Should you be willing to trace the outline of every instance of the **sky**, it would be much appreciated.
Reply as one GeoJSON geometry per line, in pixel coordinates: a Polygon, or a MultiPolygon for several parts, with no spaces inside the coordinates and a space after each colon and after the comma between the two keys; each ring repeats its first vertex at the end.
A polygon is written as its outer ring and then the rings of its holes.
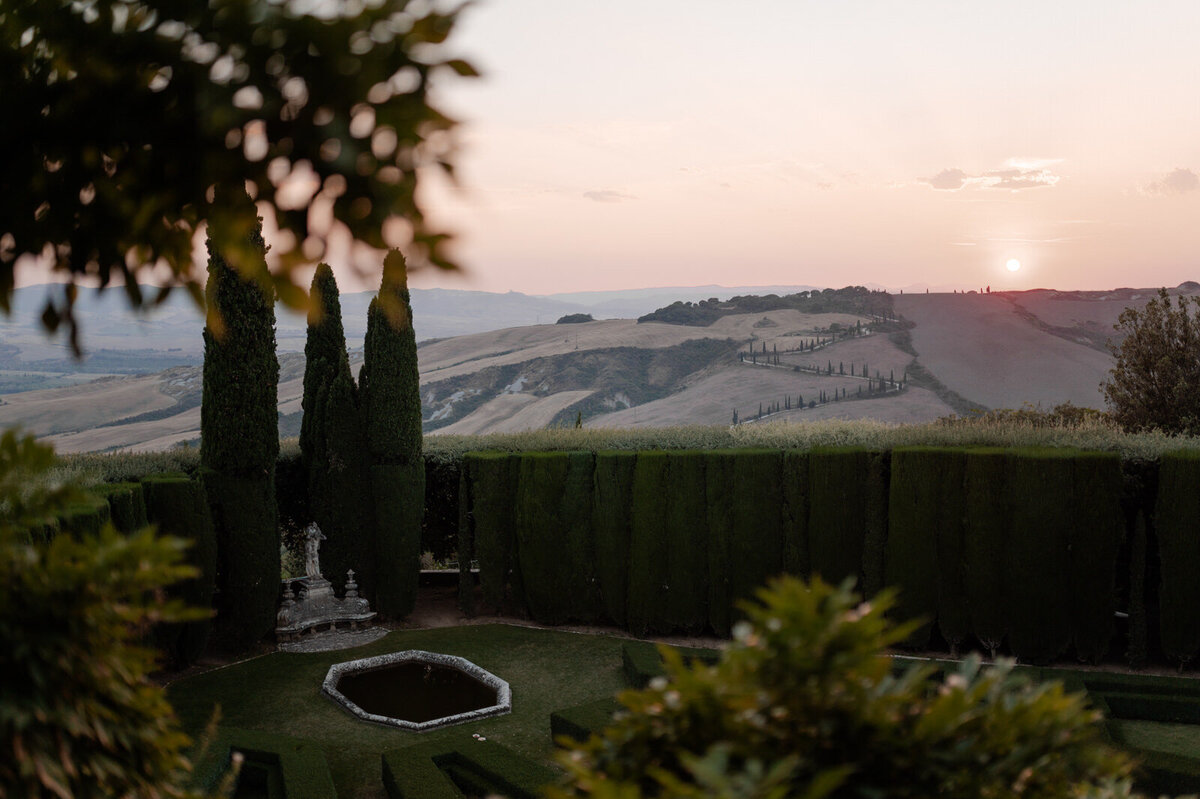
{"type": "Polygon", "coordinates": [[[542,293],[679,285],[758,285],[781,284],[1090,289],[1177,284],[1200,277],[1200,57],[1200,3],[1189,0],[1154,2],[915,2],[766,0],[742,4],[698,0],[483,0],[465,11],[450,48],[472,60],[485,77],[437,86],[444,106],[461,121],[460,190],[431,184],[423,194],[435,220],[456,232],[464,276],[416,275],[412,285],[542,293]]]}
{"type": "MultiPolygon", "coordinates": [[[[435,85],[435,101],[460,121],[457,189],[428,175],[420,195],[433,221],[456,234],[461,274],[416,273],[411,285],[536,294],[694,285],[871,285],[891,288],[1095,289],[1170,286],[1200,277],[1200,1],[1008,0],[758,0],[746,4],[709,0],[478,0],[463,12],[446,54],[467,57],[484,75],[476,81],[443,76],[435,85]]],[[[378,278],[356,274],[342,250],[328,255],[344,291],[373,289],[378,278]]],[[[45,274],[17,270],[18,283],[43,282],[45,274]]],[[[197,272],[203,274],[204,246],[197,238],[197,272]]]]}

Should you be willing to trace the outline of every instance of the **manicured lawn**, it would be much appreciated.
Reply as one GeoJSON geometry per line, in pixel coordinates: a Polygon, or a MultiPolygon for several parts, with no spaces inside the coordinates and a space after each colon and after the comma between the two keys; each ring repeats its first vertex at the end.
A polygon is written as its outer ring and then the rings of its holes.
{"type": "Polygon", "coordinates": [[[481,625],[395,632],[370,645],[334,652],[308,654],[276,653],[179,681],[170,686],[168,694],[188,733],[199,736],[219,705],[221,726],[278,732],[311,740],[323,749],[340,797],[383,797],[380,754],[387,750],[443,740],[473,744],[472,734],[477,732],[531,758],[549,762],[553,748],[549,727],[550,712],[612,695],[625,687],[621,673],[621,649],[625,639],[501,625],[481,625]],[[512,689],[512,714],[426,733],[414,733],[359,721],[321,694],[321,684],[330,664],[408,649],[417,649],[462,656],[508,681],[512,689]]]}

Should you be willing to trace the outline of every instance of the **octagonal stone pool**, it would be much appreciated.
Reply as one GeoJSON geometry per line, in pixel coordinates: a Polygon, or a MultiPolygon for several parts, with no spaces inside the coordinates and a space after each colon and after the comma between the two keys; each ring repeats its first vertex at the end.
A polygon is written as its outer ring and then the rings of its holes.
{"type": "Polygon", "coordinates": [[[375,657],[335,664],[327,671],[322,690],[326,695],[362,720],[416,731],[424,731],[508,713],[511,709],[511,692],[508,683],[476,665],[460,657],[417,650],[408,650],[375,657]]]}

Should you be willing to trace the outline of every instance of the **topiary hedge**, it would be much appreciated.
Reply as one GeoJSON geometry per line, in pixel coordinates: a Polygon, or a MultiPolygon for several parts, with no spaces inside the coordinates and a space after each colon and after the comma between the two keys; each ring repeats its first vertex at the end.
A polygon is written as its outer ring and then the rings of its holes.
{"type": "Polygon", "coordinates": [[[627,608],[628,628],[637,635],[658,632],[665,633],[670,631],[665,615],[669,549],[667,534],[667,499],[672,489],[669,476],[669,458],[667,452],[638,452],[633,478],[629,578],[627,608]]]}
{"type": "Polygon", "coordinates": [[[962,454],[951,450],[913,447],[894,450],[891,457],[888,534],[885,555],[885,582],[899,590],[895,608],[896,617],[903,620],[922,619],[925,623],[902,642],[909,647],[923,648],[928,645],[932,626],[938,618],[944,581],[953,587],[953,581],[944,579],[950,574],[961,575],[961,565],[954,557],[954,541],[962,539],[961,503],[954,500],[962,495],[962,454]],[[944,539],[949,551],[947,562],[942,562],[938,556],[944,539]]]}
{"type": "Polygon", "coordinates": [[[1008,471],[1008,450],[981,448],[967,451],[964,472],[963,576],[972,633],[984,647],[994,652],[1001,646],[1009,631],[1009,615],[1005,576],[1006,542],[1011,516],[1011,496],[1007,489],[1008,471]]]}
{"type": "Polygon", "coordinates": [[[130,534],[146,526],[148,522],[143,490],[141,483],[130,482],[99,484],[91,489],[93,493],[106,499],[109,507],[110,519],[119,532],[130,534]]]}
{"type": "Polygon", "coordinates": [[[1160,465],[1157,497],[1154,509],[1154,526],[1158,545],[1159,585],[1159,625],[1162,648],[1167,657],[1180,663],[1191,662],[1200,648],[1200,580],[1196,580],[1195,565],[1200,562],[1200,495],[1200,453],[1188,451],[1164,454],[1160,465]]]}
{"type": "Polygon", "coordinates": [[[665,531],[666,567],[662,614],[663,629],[696,634],[708,627],[708,587],[710,579],[708,545],[707,504],[705,480],[705,452],[683,451],[668,453],[668,471],[669,489],[661,498],[666,506],[665,531]]]}
{"type": "MultiPolygon", "coordinates": [[[[191,607],[211,609],[216,585],[218,550],[216,535],[203,488],[198,482],[182,476],[158,475],[144,478],[138,491],[144,498],[143,513],[158,529],[159,533],[187,540],[190,544],[185,556],[185,562],[197,570],[197,575],[167,589],[170,595],[181,599],[191,607]]],[[[182,667],[191,664],[203,654],[209,638],[212,620],[206,619],[163,626],[156,630],[155,637],[158,644],[174,665],[182,667]]]]}
{"type": "Polygon", "coordinates": [[[1072,517],[1076,503],[1064,500],[1073,494],[1073,453],[1049,450],[1019,450],[1008,453],[1006,487],[1009,496],[1010,515],[1004,555],[1005,593],[1008,609],[1007,623],[1011,650],[1020,660],[1047,664],[1064,652],[1071,641],[1070,553],[1072,517]]]}
{"type": "Polygon", "coordinates": [[[515,456],[504,453],[485,453],[466,455],[463,468],[469,491],[460,493],[460,500],[469,509],[462,523],[473,541],[475,554],[479,563],[479,577],[484,603],[497,611],[510,609],[513,603],[521,601],[522,593],[519,574],[513,573],[516,566],[514,526],[514,505],[518,462],[515,456]]]}
{"type": "Polygon", "coordinates": [[[593,571],[594,547],[591,531],[592,513],[592,457],[590,453],[533,453],[519,456],[514,515],[517,566],[522,576],[525,604],[532,618],[545,623],[560,624],[569,621],[593,622],[600,614],[600,604],[593,571]]]}
{"type": "Polygon", "coordinates": [[[236,649],[248,648],[274,630],[280,587],[281,562],[275,507],[275,490],[272,478],[252,478],[203,469],[201,478],[214,526],[217,532],[219,611],[225,644],[236,649]]]}
{"type": "Polygon", "coordinates": [[[817,448],[809,453],[809,515],[808,532],[812,573],[832,583],[838,583],[849,577],[867,587],[877,588],[882,585],[882,553],[886,531],[878,528],[886,519],[887,488],[881,453],[861,448],[817,448]]]}
{"type": "Polygon", "coordinates": [[[593,527],[595,540],[595,571],[605,615],[615,625],[624,626],[626,621],[633,485],[637,456],[633,451],[597,452],[594,467],[593,527]]]}
{"type": "Polygon", "coordinates": [[[458,746],[445,742],[412,746],[382,753],[383,786],[390,799],[457,799],[463,796],[487,796],[500,795],[516,799],[536,799],[542,795],[542,788],[558,779],[557,772],[492,741],[474,741],[458,746]]]}

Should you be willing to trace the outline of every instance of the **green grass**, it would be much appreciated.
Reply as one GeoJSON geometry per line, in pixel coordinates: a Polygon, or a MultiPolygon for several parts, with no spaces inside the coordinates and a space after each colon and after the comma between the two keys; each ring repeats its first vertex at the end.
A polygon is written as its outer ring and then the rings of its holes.
{"type": "Polygon", "coordinates": [[[464,745],[472,744],[475,731],[531,759],[549,763],[553,749],[550,733],[551,712],[612,696],[626,686],[622,674],[622,639],[500,625],[485,625],[412,631],[395,631],[374,644],[348,650],[309,654],[275,653],[172,683],[167,693],[185,728],[194,738],[201,733],[217,705],[221,708],[220,724],[245,729],[283,732],[310,739],[323,750],[340,797],[382,797],[381,755],[384,751],[445,740],[464,745]],[[508,715],[420,734],[359,721],[321,694],[321,684],[331,664],[407,649],[420,649],[462,656],[510,682],[514,711],[508,715]]]}

